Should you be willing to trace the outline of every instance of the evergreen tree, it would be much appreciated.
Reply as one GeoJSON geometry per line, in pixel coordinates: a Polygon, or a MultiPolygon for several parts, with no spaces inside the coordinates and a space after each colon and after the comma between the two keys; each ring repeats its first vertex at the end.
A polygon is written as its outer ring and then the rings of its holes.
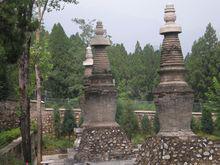
{"type": "Polygon", "coordinates": [[[206,99],[205,93],[209,91],[207,90],[211,87],[213,76],[218,72],[216,67],[216,62],[218,57],[215,54],[217,47],[218,43],[218,39],[216,35],[216,32],[211,25],[212,24],[208,24],[205,34],[197,41],[193,43],[192,49],[192,53],[187,56],[186,61],[186,67],[188,71],[187,78],[188,83],[191,85],[195,93],[195,100],[198,101],[202,101],[206,99]]]}
{"type": "Polygon", "coordinates": [[[198,121],[196,121],[196,120],[192,115],[191,123],[190,127],[191,125],[191,130],[195,133],[199,131],[200,129],[200,125],[198,121]]]}
{"type": "Polygon", "coordinates": [[[217,113],[217,118],[215,122],[216,129],[219,130],[220,130],[220,83],[214,76],[213,81],[213,82],[212,86],[206,94],[207,98],[207,101],[205,103],[205,108],[209,109],[213,112],[217,113]]]}
{"type": "Polygon", "coordinates": [[[54,106],[53,115],[53,124],[55,135],[58,139],[59,138],[61,134],[61,123],[60,112],[58,106],[54,106]]]}
{"type": "Polygon", "coordinates": [[[157,110],[154,117],[153,124],[154,132],[157,134],[158,133],[160,129],[160,126],[158,113],[157,110]]]}
{"type": "Polygon", "coordinates": [[[141,121],[141,126],[143,133],[145,133],[150,134],[151,132],[151,124],[147,116],[145,114],[141,121]]]}
{"type": "Polygon", "coordinates": [[[137,55],[142,54],[142,49],[140,45],[139,41],[137,41],[135,47],[134,55],[135,54],[137,55]]]}
{"type": "Polygon", "coordinates": [[[135,135],[139,130],[138,121],[136,116],[133,111],[133,110],[130,109],[132,102],[128,100],[127,100],[126,104],[124,106],[123,119],[122,123],[122,127],[125,131],[129,139],[131,139],[133,135],[135,135]]]}
{"type": "Polygon", "coordinates": [[[83,68],[82,64],[84,57],[85,52],[85,48],[84,44],[80,38],[78,34],[71,36],[70,39],[67,37],[61,25],[59,24],[55,24],[49,37],[49,48],[52,58],[52,62],[53,66],[51,74],[49,76],[48,80],[46,84],[47,89],[52,93],[52,97],[59,98],[70,98],[77,97],[80,95],[82,88],[83,68]]]}
{"type": "Polygon", "coordinates": [[[214,130],[213,125],[212,115],[210,110],[206,108],[204,108],[202,112],[201,123],[201,130],[206,133],[211,134],[213,131],[214,130]]]}
{"type": "Polygon", "coordinates": [[[69,139],[70,142],[70,138],[72,131],[73,133],[74,128],[76,128],[77,127],[74,116],[73,112],[70,108],[71,107],[67,107],[68,109],[65,110],[63,123],[62,126],[62,132],[64,135],[68,135],[69,139]]]}

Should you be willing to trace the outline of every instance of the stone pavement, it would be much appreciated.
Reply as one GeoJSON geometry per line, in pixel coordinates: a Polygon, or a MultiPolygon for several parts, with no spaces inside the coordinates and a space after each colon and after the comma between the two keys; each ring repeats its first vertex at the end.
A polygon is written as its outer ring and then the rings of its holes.
{"type": "Polygon", "coordinates": [[[41,162],[45,162],[42,164],[55,165],[133,165],[135,161],[135,159],[127,160],[114,160],[110,161],[96,162],[90,162],[80,163],[74,164],[74,163],[73,159],[76,151],[72,148],[68,148],[70,149],[67,149],[67,154],[62,154],[48,155],[44,155],[43,157],[43,161],[41,162]]]}

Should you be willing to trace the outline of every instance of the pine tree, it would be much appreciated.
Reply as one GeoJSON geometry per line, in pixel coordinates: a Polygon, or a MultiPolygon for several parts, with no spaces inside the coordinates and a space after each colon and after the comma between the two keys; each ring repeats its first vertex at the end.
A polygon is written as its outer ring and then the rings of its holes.
{"type": "Polygon", "coordinates": [[[145,133],[150,134],[151,132],[151,124],[147,116],[145,114],[141,121],[141,126],[143,133],[144,133],[147,134],[145,133]]]}
{"type": "Polygon", "coordinates": [[[154,132],[157,134],[158,133],[160,129],[160,125],[159,120],[158,112],[156,112],[154,117],[153,124],[154,132]]]}
{"type": "Polygon", "coordinates": [[[74,128],[76,128],[77,127],[74,116],[73,112],[70,108],[69,106],[66,108],[69,108],[65,110],[63,123],[62,124],[62,132],[64,135],[68,135],[69,139],[70,142],[70,138],[72,131],[73,133],[74,128]]]}
{"type": "Polygon", "coordinates": [[[138,122],[137,118],[133,111],[134,110],[132,110],[129,108],[131,104],[130,102],[128,103],[127,103],[126,107],[124,108],[126,108],[123,115],[123,122],[122,126],[124,129],[129,139],[131,139],[133,135],[137,133],[139,129],[138,122]]]}
{"type": "Polygon", "coordinates": [[[197,41],[195,41],[192,47],[192,53],[187,56],[186,61],[186,67],[188,71],[187,78],[189,85],[191,85],[195,93],[195,100],[197,101],[201,101],[206,100],[205,92],[209,92],[208,91],[211,86],[213,77],[216,75],[218,68],[216,67],[216,63],[218,56],[215,55],[216,50],[218,45],[218,39],[216,35],[216,31],[215,31],[210,23],[209,23],[206,29],[206,31],[204,35],[197,41]]]}
{"type": "Polygon", "coordinates": [[[202,112],[201,123],[201,130],[206,133],[210,134],[212,133],[214,129],[213,124],[212,115],[210,110],[206,108],[204,108],[202,112]]]}
{"type": "Polygon", "coordinates": [[[58,106],[54,106],[53,115],[53,124],[55,135],[58,139],[59,138],[61,134],[61,123],[60,112],[58,106]]]}

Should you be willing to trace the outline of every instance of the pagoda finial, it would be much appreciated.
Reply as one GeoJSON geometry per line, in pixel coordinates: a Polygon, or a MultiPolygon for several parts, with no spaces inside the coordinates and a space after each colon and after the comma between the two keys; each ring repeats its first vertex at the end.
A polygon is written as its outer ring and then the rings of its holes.
{"type": "Polygon", "coordinates": [[[175,9],[173,4],[170,4],[166,5],[164,17],[164,21],[166,22],[165,25],[163,25],[160,29],[160,34],[170,33],[174,32],[181,33],[182,31],[181,27],[175,23],[176,19],[175,9]]]}
{"type": "Polygon", "coordinates": [[[99,46],[97,45],[102,46],[108,46],[112,44],[110,43],[109,39],[104,36],[105,30],[103,28],[102,22],[100,21],[98,21],[96,27],[95,34],[96,34],[94,38],[92,38],[91,42],[91,46],[99,46]]]}

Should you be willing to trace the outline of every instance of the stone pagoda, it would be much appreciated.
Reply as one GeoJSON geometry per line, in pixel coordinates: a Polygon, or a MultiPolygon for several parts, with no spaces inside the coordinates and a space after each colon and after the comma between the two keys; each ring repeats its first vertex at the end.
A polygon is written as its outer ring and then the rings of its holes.
{"type": "Polygon", "coordinates": [[[193,92],[189,87],[184,78],[186,73],[178,34],[181,33],[181,27],[175,23],[176,19],[174,5],[167,5],[165,9],[165,14],[164,19],[166,23],[160,29],[160,34],[164,36],[162,47],[160,69],[159,73],[160,77],[160,82],[154,92],[155,94],[155,102],[159,118],[160,130],[156,136],[148,138],[142,146],[136,161],[139,165],[148,164],[158,164],[162,165],[175,164],[183,165],[192,164],[199,164],[203,165],[210,164],[220,164],[220,158],[219,149],[215,147],[213,142],[203,138],[198,137],[191,131],[190,126],[192,116],[193,100],[193,92]]]}
{"type": "Polygon", "coordinates": [[[193,102],[194,102],[192,89],[189,87],[185,80],[185,76],[186,72],[184,65],[183,57],[180,42],[178,36],[178,34],[182,32],[181,27],[175,23],[176,19],[175,10],[173,5],[167,5],[165,9],[165,15],[164,17],[165,25],[160,28],[160,34],[164,36],[162,47],[160,69],[159,73],[160,77],[160,82],[155,91],[155,102],[157,109],[159,118],[160,126],[160,130],[158,135],[165,136],[193,136],[190,126],[192,116],[193,102]]]}
{"type": "Polygon", "coordinates": [[[116,99],[117,93],[116,88],[114,84],[112,75],[111,73],[109,59],[108,59],[106,47],[111,45],[109,40],[104,35],[104,31],[103,27],[102,22],[97,22],[95,37],[91,41],[91,45],[93,48],[94,56],[94,60],[92,72],[88,77],[89,82],[85,89],[85,96],[84,112],[86,119],[83,124],[84,129],[83,131],[78,153],[75,156],[75,162],[86,162],[103,161],[117,159],[129,159],[131,154],[132,147],[130,142],[125,134],[118,125],[115,120],[116,108],[116,99]]]}
{"type": "Polygon", "coordinates": [[[86,58],[84,62],[83,60],[83,66],[85,67],[84,72],[84,77],[87,78],[92,75],[93,61],[93,57],[92,50],[90,46],[89,45],[86,49],[86,58]]]}

